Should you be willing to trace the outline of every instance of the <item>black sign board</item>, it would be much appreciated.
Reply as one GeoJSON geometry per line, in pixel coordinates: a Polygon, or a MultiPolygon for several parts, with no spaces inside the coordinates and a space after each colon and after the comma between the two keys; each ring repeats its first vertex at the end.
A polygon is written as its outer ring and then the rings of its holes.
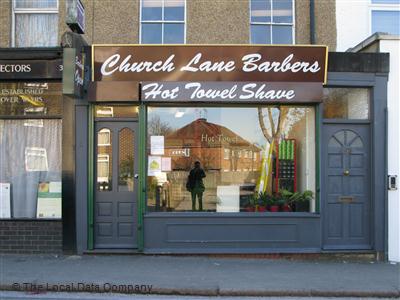
{"type": "Polygon", "coordinates": [[[322,101],[323,88],[321,84],[317,82],[141,82],[141,101],[148,102],[213,102],[262,103],[309,103],[322,101]]]}
{"type": "Polygon", "coordinates": [[[62,74],[63,66],[62,59],[57,59],[53,60],[0,60],[0,80],[7,79],[17,80],[22,79],[62,79],[62,74]]]}

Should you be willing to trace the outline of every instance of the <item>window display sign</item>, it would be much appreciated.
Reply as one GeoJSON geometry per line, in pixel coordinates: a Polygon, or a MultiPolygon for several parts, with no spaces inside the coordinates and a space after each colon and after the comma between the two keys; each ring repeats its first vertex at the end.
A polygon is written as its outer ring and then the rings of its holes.
{"type": "Polygon", "coordinates": [[[244,46],[234,45],[230,46],[208,45],[161,46],[141,45],[118,45],[112,46],[94,45],[92,49],[93,56],[92,81],[211,81],[241,81],[280,82],[315,82],[324,83],[326,79],[327,55],[327,46],[269,46],[249,45],[244,46]]]}
{"type": "Polygon", "coordinates": [[[61,116],[62,110],[62,83],[34,82],[10,82],[8,83],[0,83],[0,115],[7,116],[23,116],[27,117],[42,116],[61,116]]]}
{"type": "Polygon", "coordinates": [[[10,187],[10,183],[0,183],[0,218],[11,218],[11,202],[10,193],[11,191],[10,187]]]}
{"type": "Polygon", "coordinates": [[[61,182],[40,182],[38,188],[37,214],[36,217],[39,218],[61,218],[61,182]]]}
{"type": "Polygon", "coordinates": [[[319,83],[300,82],[302,83],[264,82],[142,82],[141,89],[142,101],[149,102],[228,102],[279,103],[285,102],[292,103],[300,103],[321,102],[323,94],[323,86],[319,83]]]}

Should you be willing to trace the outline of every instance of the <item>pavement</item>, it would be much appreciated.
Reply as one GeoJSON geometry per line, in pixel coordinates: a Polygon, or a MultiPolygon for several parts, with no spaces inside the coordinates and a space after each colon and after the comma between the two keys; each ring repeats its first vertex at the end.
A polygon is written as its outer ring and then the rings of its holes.
{"type": "Polygon", "coordinates": [[[72,256],[30,255],[1,255],[0,260],[0,291],[22,291],[34,294],[49,292],[82,292],[97,293],[148,294],[206,296],[245,296],[348,297],[400,297],[400,265],[370,260],[326,259],[289,259],[285,258],[275,259],[239,257],[199,256],[160,256],[138,255],[94,255],[72,256]]]}

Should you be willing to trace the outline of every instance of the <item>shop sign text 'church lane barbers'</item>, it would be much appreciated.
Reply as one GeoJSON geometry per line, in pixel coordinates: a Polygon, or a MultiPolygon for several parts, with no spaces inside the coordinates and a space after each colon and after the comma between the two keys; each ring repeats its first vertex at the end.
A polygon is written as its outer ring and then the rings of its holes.
{"type": "Polygon", "coordinates": [[[324,83],[326,79],[326,67],[327,47],[323,46],[235,46],[204,45],[168,46],[119,45],[112,46],[94,45],[92,49],[92,81],[152,81],[156,82],[173,81],[189,82],[196,81],[220,81],[237,82],[241,81],[250,82],[315,82],[324,83]]]}

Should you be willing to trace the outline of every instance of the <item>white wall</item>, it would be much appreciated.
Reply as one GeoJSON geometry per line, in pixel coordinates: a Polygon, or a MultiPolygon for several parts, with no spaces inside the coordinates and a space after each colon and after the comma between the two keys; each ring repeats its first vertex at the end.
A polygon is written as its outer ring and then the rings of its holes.
{"type": "Polygon", "coordinates": [[[336,12],[337,34],[337,46],[336,51],[341,52],[353,47],[370,35],[369,6],[370,0],[336,0],[336,12]]]}
{"type": "MultiPolygon", "coordinates": [[[[380,40],[380,51],[384,53],[390,53],[390,70],[388,84],[388,162],[388,174],[398,175],[398,180],[400,180],[400,106],[400,89],[399,85],[400,79],[400,39],[395,39],[393,40],[380,40]]],[[[388,224],[389,260],[400,262],[400,189],[388,192],[388,224]]]]}
{"type": "MultiPolygon", "coordinates": [[[[385,53],[390,53],[390,69],[388,85],[388,126],[389,130],[388,135],[388,174],[397,176],[400,181],[400,83],[400,39],[394,39],[390,40],[384,39],[380,39],[380,52],[385,53]]],[[[371,35],[370,10],[374,7],[370,4],[370,0],[336,0],[337,41],[337,51],[344,51],[357,45],[371,35]]],[[[388,191],[388,255],[390,261],[400,262],[400,190],[395,191],[388,191]]]]}

